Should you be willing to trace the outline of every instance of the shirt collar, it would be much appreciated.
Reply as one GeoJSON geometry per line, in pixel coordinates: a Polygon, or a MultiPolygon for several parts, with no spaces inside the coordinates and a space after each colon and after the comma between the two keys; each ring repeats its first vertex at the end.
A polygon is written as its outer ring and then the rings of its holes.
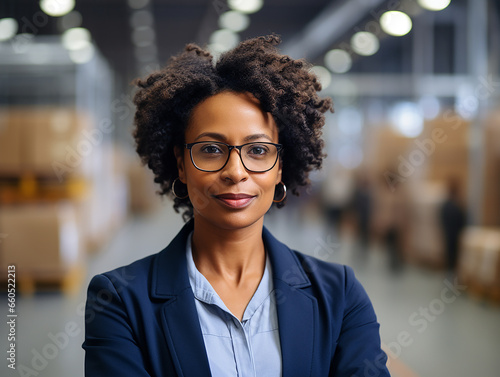
{"type": "MultiPolygon", "coordinates": [[[[186,251],[187,265],[189,281],[196,299],[204,303],[217,306],[226,312],[232,315],[230,311],[208,281],[197,269],[193,259],[191,241],[193,232],[191,231],[187,239],[186,246],[186,251]]],[[[262,305],[272,292],[273,288],[271,264],[267,252],[264,273],[257,289],[246,308],[242,320],[243,322],[251,318],[258,308],[262,305]]]]}

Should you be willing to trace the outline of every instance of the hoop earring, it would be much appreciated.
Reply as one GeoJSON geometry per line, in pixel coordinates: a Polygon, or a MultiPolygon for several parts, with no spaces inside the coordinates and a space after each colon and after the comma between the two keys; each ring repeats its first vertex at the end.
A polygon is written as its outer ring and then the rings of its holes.
{"type": "Polygon", "coordinates": [[[171,190],[174,196],[179,199],[184,199],[188,198],[189,194],[187,194],[184,196],[180,196],[176,193],[175,189],[175,185],[177,181],[181,182],[180,181],[178,176],[173,182],[172,185],[171,190]]]}
{"type": "MultiPolygon", "coordinates": [[[[281,180],[280,182],[276,187],[281,184],[282,186],[282,190],[281,188],[282,194],[281,200],[280,198],[279,200],[273,199],[274,204],[275,203],[279,203],[283,201],[286,197],[286,186],[281,180]]],[[[276,195],[276,189],[275,191],[275,197],[276,195]]]]}

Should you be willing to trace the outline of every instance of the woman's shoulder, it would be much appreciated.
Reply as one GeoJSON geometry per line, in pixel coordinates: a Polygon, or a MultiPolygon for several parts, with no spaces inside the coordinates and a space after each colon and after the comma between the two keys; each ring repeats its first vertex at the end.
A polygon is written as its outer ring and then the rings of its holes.
{"type": "Polygon", "coordinates": [[[298,259],[301,266],[309,279],[318,282],[323,282],[333,288],[345,289],[354,283],[356,280],[353,269],[350,266],[329,261],[295,250],[290,250],[298,259]]]}
{"type": "Polygon", "coordinates": [[[111,289],[119,293],[131,290],[145,291],[143,290],[148,288],[148,283],[154,263],[160,253],[156,253],[135,261],[129,264],[95,275],[92,279],[89,285],[90,288],[95,287],[111,289]]]}
{"type": "Polygon", "coordinates": [[[303,269],[310,282],[309,291],[311,295],[321,302],[327,307],[337,311],[337,315],[343,315],[351,312],[355,309],[363,308],[363,317],[372,320],[376,318],[369,298],[365,289],[355,275],[354,270],[349,266],[341,264],[329,262],[294,250],[292,250],[300,262],[303,269]]]}
{"type": "Polygon", "coordinates": [[[289,284],[306,286],[310,284],[321,289],[327,289],[331,291],[336,291],[349,289],[356,280],[352,268],[346,265],[330,262],[319,257],[323,256],[312,250],[308,253],[292,249],[284,243],[278,240],[265,228],[264,236],[266,241],[274,255],[274,260],[279,266],[277,278],[289,284]]]}
{"type": "Polygon", "coordinates": [[[301,268],[310,282],[313,294],[318,298],[320,296],[329,302],[344,305],[348,307],[361,303],[366,303],[370,301],[364,288],[356,276],[354,270],[350,266],[342,264],[327,261],[311,255],[295,250],[289,250],[294,254],[298,261],[301,268]]]}

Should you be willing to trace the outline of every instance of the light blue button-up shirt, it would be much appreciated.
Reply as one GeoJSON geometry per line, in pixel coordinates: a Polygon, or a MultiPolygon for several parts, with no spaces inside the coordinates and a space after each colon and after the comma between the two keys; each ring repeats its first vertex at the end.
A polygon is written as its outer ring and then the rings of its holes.
{"type": "Polygon", "coordinates": [[[241,321],[231,313],[205,277],[197,270],[192,255],[191,240],[192,232],[188,237],[186,249],[189,280],[195,297],[195,303],[211,371],[213,377],[274,377],[281,376],[282,367],[281,362],[281,352],[276,305],[274,298],[271,266],[268,256],[266,261],[265,271],[257,289],[245,310],[241,321]]]}

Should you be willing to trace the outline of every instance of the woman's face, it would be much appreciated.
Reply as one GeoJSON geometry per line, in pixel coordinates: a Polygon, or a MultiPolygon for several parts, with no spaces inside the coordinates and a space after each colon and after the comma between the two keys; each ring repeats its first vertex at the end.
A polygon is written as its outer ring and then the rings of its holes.
{"type": "MultiPolygon", "coordinates": [[[[192,163],[188,148],[183,151],[176,150],[179,174],[179,179],[186,184],[194,212],[195,221],[206,221],[217,227],[225,229],[238,229],[250,226],[261,220],[272,204],[276,185],[281,181],[282,168],[280,159],[270,171],[258,173],[248,171],[243,165],[237,150],[233,149],[229,154],[229,160],[223,169],[215,172],[206,172],[198,170],[192,163]]],[[[238,146],[250,142],[265,142],[278,143],[278,129],[271,115],[260,108],[259,101],[249,94],[226,91],[209,97],[194,108],[185,133],[185,140],[187,144],[202,141],[216,141],[238,146]]],[[[217,151],[217,149],[211,149],[207,152],[217,151]]]]}

